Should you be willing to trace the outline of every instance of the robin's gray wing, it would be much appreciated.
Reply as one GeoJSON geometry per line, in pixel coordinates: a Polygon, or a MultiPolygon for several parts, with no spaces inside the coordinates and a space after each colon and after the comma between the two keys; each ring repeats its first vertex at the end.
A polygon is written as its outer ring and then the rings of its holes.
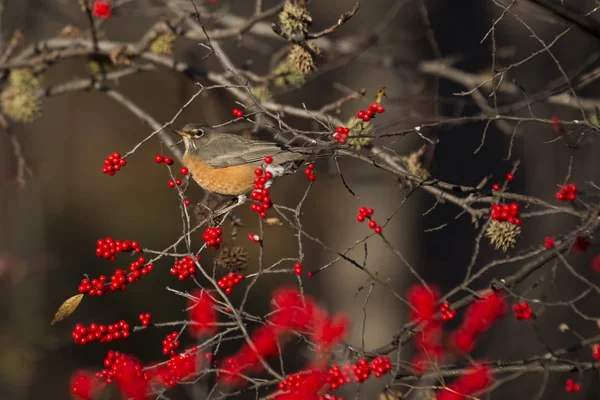
{"type": "Polygon", "coordinates": [[[298,161],[309,157],[316,150],[313,148],[291,147],[281,144],[258,141],[247,139],[240,136],[229,134],[214,134],[208,140],[206,144],[195,151],[202,161],[215,168],[221,168],[259,162],[263,161],[266,156],[273,156],[273,164],[278,165],[289,162],[298,161]]]}

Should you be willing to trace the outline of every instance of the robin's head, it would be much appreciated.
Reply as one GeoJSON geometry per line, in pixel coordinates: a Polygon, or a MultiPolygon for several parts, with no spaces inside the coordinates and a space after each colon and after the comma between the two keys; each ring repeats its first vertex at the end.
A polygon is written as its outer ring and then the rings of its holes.
{"type": "Polygon", "coordinates": [[[186,150],[195,149],[199,147],[203,141],[206,141],[208,136],[216,130],[212,127],[202,123],[190,123],[179,129],[174,129],[173,132],[183,137],[184,142],[186,150]]]}

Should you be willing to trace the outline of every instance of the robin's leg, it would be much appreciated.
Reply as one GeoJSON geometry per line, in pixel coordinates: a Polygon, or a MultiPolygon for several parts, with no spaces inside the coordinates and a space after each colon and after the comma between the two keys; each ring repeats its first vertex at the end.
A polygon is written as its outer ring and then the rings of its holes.
{"type": "Polygon", "coordinates": [[[231,204],[215,212],[214,216],[217,217],[221,215],[225,214],[229,212],[233,209],[243,204],[244,204],[247,199],[247,197],[246,196],[242,194],[231,200],[231,204]]]}

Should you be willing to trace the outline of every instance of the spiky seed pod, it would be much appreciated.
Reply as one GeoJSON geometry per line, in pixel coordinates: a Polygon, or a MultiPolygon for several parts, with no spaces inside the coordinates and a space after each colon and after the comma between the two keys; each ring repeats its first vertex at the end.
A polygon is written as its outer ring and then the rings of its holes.
{"type": "Polygon", "coordinates": [[[423,180],[431,179],[431,174],[429,170],[423,166],[422,162],[422,158],[428,147],[424,145],[416,151],[410,154],[406,160],[406,165],[409,172],[413,175],[423,180]]]}
{"type": "Polygon", "coordinates": [[[363,147],[368,145],[372,142],[373,138],[365,137],[365,135],[371,135],[373,129],[371,124],[355,117],[351,117],[348,121],[345,126],[350,129],[349,135],[348,144],[358,151],[363,147]],[[357,136],[363,136],[361,137],[355,137],[357,136]]]}
{"type": "Polygon", "coordinates": [[[311,51],[309,51],[303,47],[299,45],[292,45],[288,54],[287,58],[289,65],[293,68],[297,70],[304,75],[308,75],[313,72],[316,68],[315,57],[320,54],[320,49],[316,44],[309,42],[308,46],[311,51]]]}
{"type": "Polygon", "coordinates": [[[308,28],[312,22],[312,18],[306,8],[301,4],[295,4],[288,0],[284,5],[283,9],[279,15],[280,26],[283,32],[289,35],[291,35],[297,32],[308,32],[308,28]]]}
{"type": "Polygon", "coordinates": [[[490,240],[491,244],[495,246],[496,250],[500,249],[504,252],[508,251],[508,249],[514,247],[521,232],[520,227],[512,223],[505,221],[492,220],[487,229],[486,235],[490,240]]]}
{"type": "Polygon", "coordinates": [[[29,123],[41,115],[42,103],[41,79],[37,77],[28,69],[16,69],[11,71],[8,84],[6,88],[2,93],[0,97],[0,101],[3,112],[12,119],[18,122],[29,123]]]}
{"type": "Polygon", "coordinates": [[[214,259],[214,264],[215,268],[222,269],[226,270],[228,272],[239,272],[245,268],[247,264],[248,260],[248,252],[244,247],[240,246],[235,246],[231,248],[226,247],[222,248],[214,259]]]}
{"type": "Polygon", "coordinates": [[[172,54],[174,44],[177,37],[178,36],[174,33],[170,31],[159,35],[151,44],[149,48],[152,53],[163,56],[170,55],[172,54]]]}
{"type": "Polygon", "coordinates": [[[284,60],[275,67],[272,72],[275,75],[274,84],[276,87],[285,88],[297,88],[301,86],[305,81],[305,77],[298,69],[292,68],[287,60],[284,60]]]}
{"type": "Polygon", "coordinates": [[[206,200],[205,204],[195,204],[192,209],[193,214],[196,224],[200,224],[210,217],[212,211],[216,210],[220,202],[212,197],[206,200]]]}
{"type": "Polygon", "coordinates": [[[264,85],[260,86],[252,87],[251,90],[252,95],[260,102],[267,101],[271,100],[273,96],[272,92],[270,90],[266,85],[264,85]]]}

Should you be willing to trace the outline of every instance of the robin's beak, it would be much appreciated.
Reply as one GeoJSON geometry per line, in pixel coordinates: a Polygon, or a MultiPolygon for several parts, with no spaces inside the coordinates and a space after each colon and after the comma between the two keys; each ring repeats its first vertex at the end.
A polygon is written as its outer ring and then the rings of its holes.
{"type": "Polygon", "coordinates": [[[185,131],[180,129],[173,129],[173,132],[181,136],[189,138],[191,135],[185,131]]]}

